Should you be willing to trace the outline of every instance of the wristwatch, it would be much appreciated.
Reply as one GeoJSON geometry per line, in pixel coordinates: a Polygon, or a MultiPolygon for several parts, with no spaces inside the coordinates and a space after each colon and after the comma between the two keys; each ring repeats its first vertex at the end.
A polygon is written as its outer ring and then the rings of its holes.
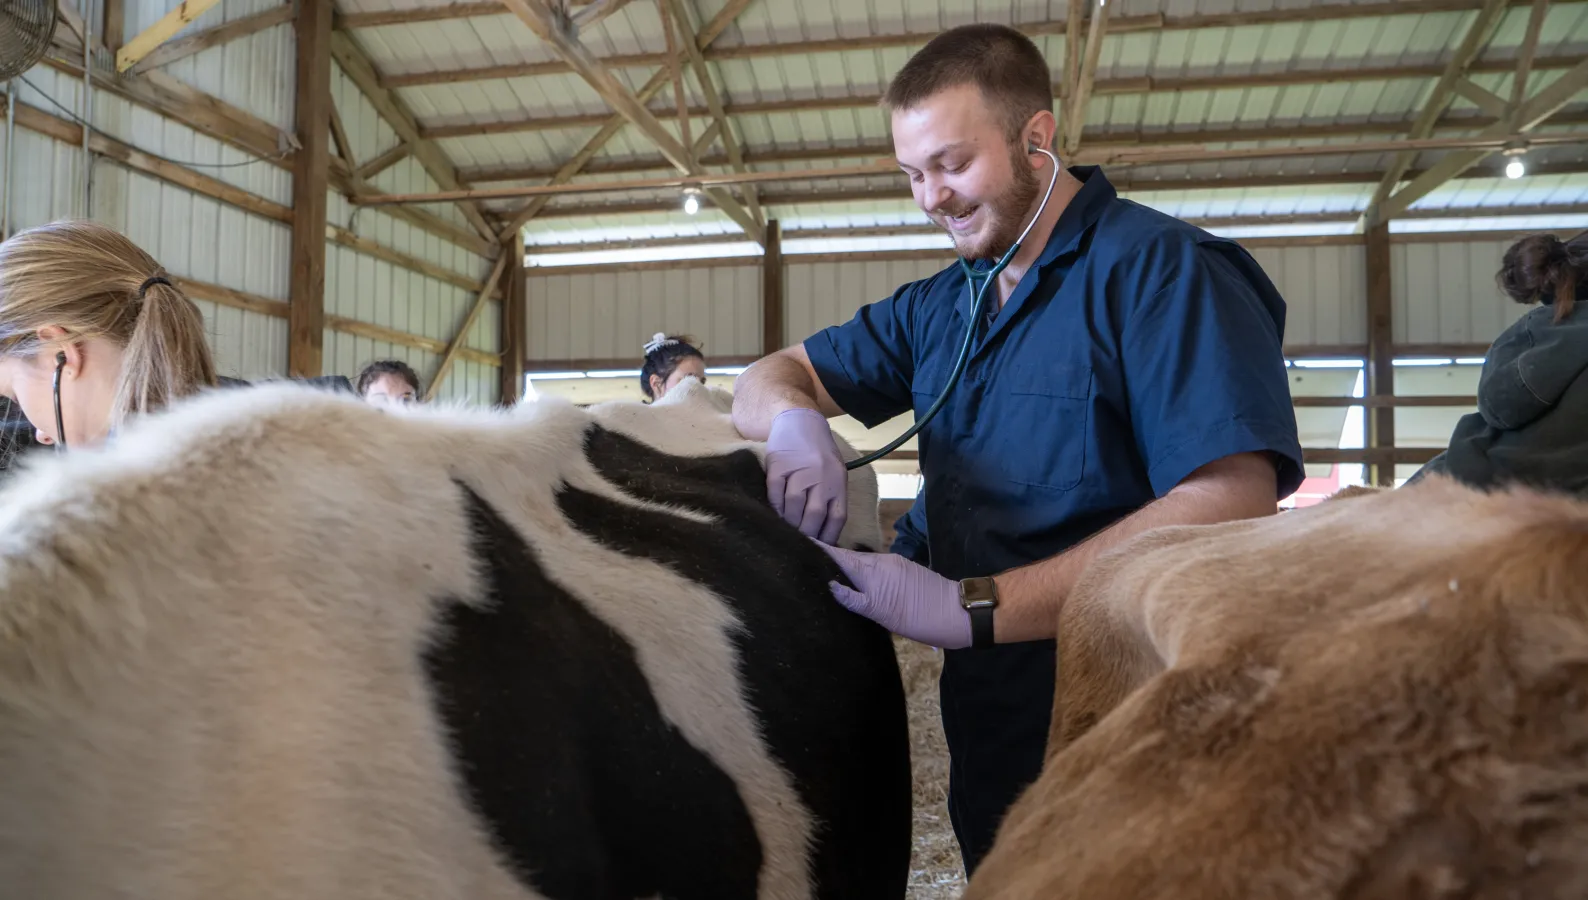
{"type": "Polygon", "coordinates": [[[970,616],[972,632],[972,648],[991,647],[994,643],[994,612],[999,602],[994,578],[989,577],[973,577],[960,580],[959,585],[960,603],[970,616]]]}

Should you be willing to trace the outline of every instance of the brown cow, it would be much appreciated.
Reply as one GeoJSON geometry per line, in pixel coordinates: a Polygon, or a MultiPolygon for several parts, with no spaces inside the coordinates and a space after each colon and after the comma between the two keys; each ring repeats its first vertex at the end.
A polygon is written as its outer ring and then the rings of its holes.
{"type": "Polygon", "coordinates": [[[1370,492],[1261,520],[1161,529],[1098,561],[1060,614],[1059,681],[1047,762],[1038,780],[1011,809],[993,849],[971,882],[966,900],[1063,900],[1067,898],[1472,898],[1588,896],[1588,502],[1518,490],[1483,495],[1440,477],[1399,491],[1370,492]]]}

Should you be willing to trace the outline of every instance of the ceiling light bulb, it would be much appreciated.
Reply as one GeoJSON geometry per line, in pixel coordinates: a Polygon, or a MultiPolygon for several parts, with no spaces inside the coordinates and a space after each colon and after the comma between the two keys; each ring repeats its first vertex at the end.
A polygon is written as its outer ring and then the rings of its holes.
{"type": "Polygon", "coordinates": [[[700,204],[698,199],[693,193],[686,195],[684,203],[684,211],[689,215],[694,215],[698,212],[700,204]]]}
{"type": "Polygon", "coordinates": [[[1525,173],[1525,167],[1523,162],[1519,159],[1513,159],[1505,166],[1505,173],[1508,178],[1513,179],[1520,179],[1525,173]]]}

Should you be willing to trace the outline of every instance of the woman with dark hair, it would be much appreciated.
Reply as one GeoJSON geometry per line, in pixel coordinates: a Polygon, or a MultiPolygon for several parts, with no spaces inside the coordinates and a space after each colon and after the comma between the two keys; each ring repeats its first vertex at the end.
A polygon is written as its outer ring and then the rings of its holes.
{"type": "Polygon", "coordinates": [[[1478,388],[1478,412],[1462,417],[1454,430],[1448,449],[1417,472],[1408,484],[1430,473],[1444,474],[1475,487],[1486,488],[1514,482],[1588,497],[1588,348],[1588,232],[1565,242],[1550,234],[1525,237],[1507,250],[1496,282],[1515,303],[1543,305],[1525,314],[1495,341],[1487,354],[1478,388]]]}
{"type": "Polygon", "coordinates": [[[647,398],[654,401],[659,399],[686,377],[692,377],[704,385],[706,377],[704,356],[695,345],[695,338],[687,336],[670,336],[657,332],[645,346],[645,357],[640,376],[641,386],[647,398]]]}
{"type": "Polygon", "coordinates": [[[355,383],[357,394],[374,405],[398,405],[418,402],[421,391],[420,381],[416,372],[404,362],[394,359],[384,359],[371,362],[360,371],[355,383]]]}

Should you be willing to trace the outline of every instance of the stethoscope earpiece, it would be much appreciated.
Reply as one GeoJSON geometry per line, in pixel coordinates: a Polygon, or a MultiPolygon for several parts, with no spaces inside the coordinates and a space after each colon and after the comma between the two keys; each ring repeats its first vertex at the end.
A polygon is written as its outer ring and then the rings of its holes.
{"type": "Polygon", "coordinates": [[[56,366],[53,381],[53,402],[56,427],[55,442],[55,449],[57,453],[64,452],[66,447],[61,401],[61,376],[67,361],[67,357],[63,350],[56,353],[56,366]]]}

